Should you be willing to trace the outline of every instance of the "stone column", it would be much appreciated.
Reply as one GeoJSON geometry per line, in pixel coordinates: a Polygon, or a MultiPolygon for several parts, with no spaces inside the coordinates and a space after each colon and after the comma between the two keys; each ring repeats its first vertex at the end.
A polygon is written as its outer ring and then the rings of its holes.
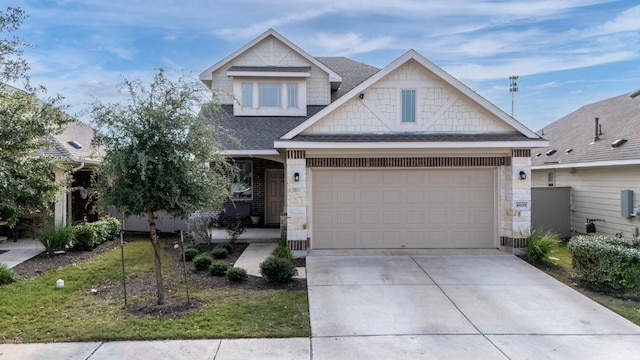
{"type": "Polygon", "coordinates": [[[513,149],[510,166],[501,167],[500,172],[500,244],[502,249],[508,251],[518,254],[522,253],[526,245],[526,239],[531,231],[531,161],[529,149],[513,149]]]}
{"type": "Polygon", "coordinates": [[[286,164],[286,187],[287,191],[286,196],[287,228],[287,242],[291,250],[307,250],[308,245],[307,242],[308,235],[307,230],[307,178],[305,150],[288,150],[286,164]]]}

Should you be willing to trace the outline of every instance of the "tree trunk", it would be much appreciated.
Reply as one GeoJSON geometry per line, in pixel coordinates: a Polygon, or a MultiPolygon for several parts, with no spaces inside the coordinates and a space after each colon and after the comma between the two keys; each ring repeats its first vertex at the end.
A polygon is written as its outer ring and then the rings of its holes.
{"type": "Polygon", "coordinates": [[[156,231],[155,216],[153,211],[150,210],[147,212],[150,231],[150,236],[154,251],[155,274],[156,278],[157,288],[158,301],[158,305],[161,305],[165,303],[165,293],[163,284],[161,258],[160,259],[161,250],[156,231]]]}

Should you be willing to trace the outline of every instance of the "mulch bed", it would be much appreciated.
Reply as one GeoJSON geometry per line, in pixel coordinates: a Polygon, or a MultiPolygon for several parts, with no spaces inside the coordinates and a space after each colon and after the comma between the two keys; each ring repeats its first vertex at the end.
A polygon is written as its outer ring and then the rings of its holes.
{"type": "MultiPolygon", "coordinates": [[[[184,292],[184,273],[180,249],[168,244],[165,251],[170,262],[170,271],[163,273],[166,301],[164,305],[157,305],[157,290],[154,272],[128,280],[126,284],[127,297],[134,300],[125,308],[126,312],[135,315],[147,315],[163,317],[177,315],[199,307],[200,303],[192,300],[188,305],[183,295],[177,296],[177,291],[184,292]],[[151,299],[138,302],[137,299],[151,299]]],[[[198,289],[227,288],[253,290],[257,291],[274,289],[289,290],[307,290],[307,284],[306,279],[294,279],[290,282],[285,284],[272,284],[262,277],[249,276],[246,281],[235,283],[228,281],[226,277],[218,277],[210,275],[207,271],[196,271],[192,263],[187,261],[186,266],[188,284],[198,289]]],[[[33,278],[45,272],[76,263],[85,261],[105,252],[119,247],[119,241],[108,241],[89,252],[70,251],[59,255],[49,255],[43,253],[13,268],[17,280],[24,280],[33,278]]],[[[97,296],[109,299],[124,299],[123,287],[121,281],[106,281],[108,282],[93,285],[97,296]]],[[[224,261],[231,267],[249,244],[237,243],[233,246],[233,251],[227,259],[216,261],[224,261]]],[[[201,252],[210,252],[216,244],[203,244],[198,246],[201,252]]],[[[305,266],[305,259],[296,259],[296,266],[305,266]]]]}

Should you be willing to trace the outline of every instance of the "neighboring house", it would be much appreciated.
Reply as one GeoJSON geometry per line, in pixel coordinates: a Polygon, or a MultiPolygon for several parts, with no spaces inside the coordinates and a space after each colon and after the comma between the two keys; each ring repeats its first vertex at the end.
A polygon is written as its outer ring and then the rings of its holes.
{"type": "Polygon", "coordinates": [[[60,163],[71,168],[71,174],[65,174],[62,169],[56,171],[55,176],[56,180],[62,179],[66,176],[72,176],[70,186],[58,195],[54,211],[54,220],[56,224],[62,224],[79,222],[84,220],[93,221],[97,220],[97,214],[92,211],[90,203],[90,191],[92,170],[100,161],[102,153],[91,146],[94,130],[83,122],[73,121],[67,125],[62,132],[54,136],[54,146],[50,149],[41,151],[41,154],[55,157],[60,163]]]}
{"type": "Polygon", "coordinates": [[[222,104],[222,112],[211,117],[237,141],[220,138],[226,154],[243,170],[233,180],[233,201],[250,203],[252,213],[262,215],[265,225],[279,225],[281,213],[286,213],[287,241],[292,250],[353,248],[521,248],[530,226],[530,149],[547,145],[546,141],[415,51],[410,50],[381,70],[344,58],[313,57],[273,30],[269,30],[203,72],[200,77],[222,104]]]}
{"type": "Polygon", "coordinates": [[[549,140],[549,146],[532,150],[532,185],[536,187],[571,187],[570,216],[572,233],[585,233],[587,219],[602,219],[595,222],[597,232],[611,235],[620,234],[625,237],[637,237],[640,221],[634,213],[639,211],[640,202],[640,90],[630,94],[625,94],[584,106],[572,113],[552,123],[541,130],[540,135],[549,140]]]}

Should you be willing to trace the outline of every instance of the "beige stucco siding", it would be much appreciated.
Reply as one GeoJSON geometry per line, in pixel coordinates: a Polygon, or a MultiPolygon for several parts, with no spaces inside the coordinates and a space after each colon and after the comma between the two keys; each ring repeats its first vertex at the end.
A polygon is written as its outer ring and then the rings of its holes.
{"type": "Polygon", "coordinates": [[[307,105],[326,105],[330,103],[330,84],[328,74],[310,62],[280,41],[272,37],[268,37],[239,56],[232,62],[214,72],[212,76],[212,91],[221,104],[231,104],[234,102],[233,95],[233,78],[228,76],[227,71],[232,66],[270,66],[292,67],[311,66],[311,74],[307,81],[307,105]]]}
{"type": "Polygon", "coordinates": [[[376,133],[417,131],[422,132],[462,132],[466,133],[511,132],[515,130],[451,86],[445,83],[416,62],[411,60],[365,90],[363,99],[355,97],[303,132],[308,134],[315,133],[329,134],[333,133],[358,132],[376,133]],[[403,123],[401,117],[401,90],[416,90],[416,123],[403,123]]]}
{"type": "Polygon", "coordinates": [[[597,232],[612,235],[622,232],[624,237],[632,237],[633,228],[640,226],[640,220],[636,217],[626,218],[621,216],[621,190],[634,190],[634,205],[640,204],[640,166],[626,166],[616,167],[612,167],[564,169],[550,170],[533,170],[532,187],[544,187],[548,186],[547,180],[548,172],[553,171],[555,178],[555,186],[562,186],[571,187],[571,227],[573,232],[584,233],[586,218],[594,218],[603,219],[606,221],[596,223],[597,232]]]}

